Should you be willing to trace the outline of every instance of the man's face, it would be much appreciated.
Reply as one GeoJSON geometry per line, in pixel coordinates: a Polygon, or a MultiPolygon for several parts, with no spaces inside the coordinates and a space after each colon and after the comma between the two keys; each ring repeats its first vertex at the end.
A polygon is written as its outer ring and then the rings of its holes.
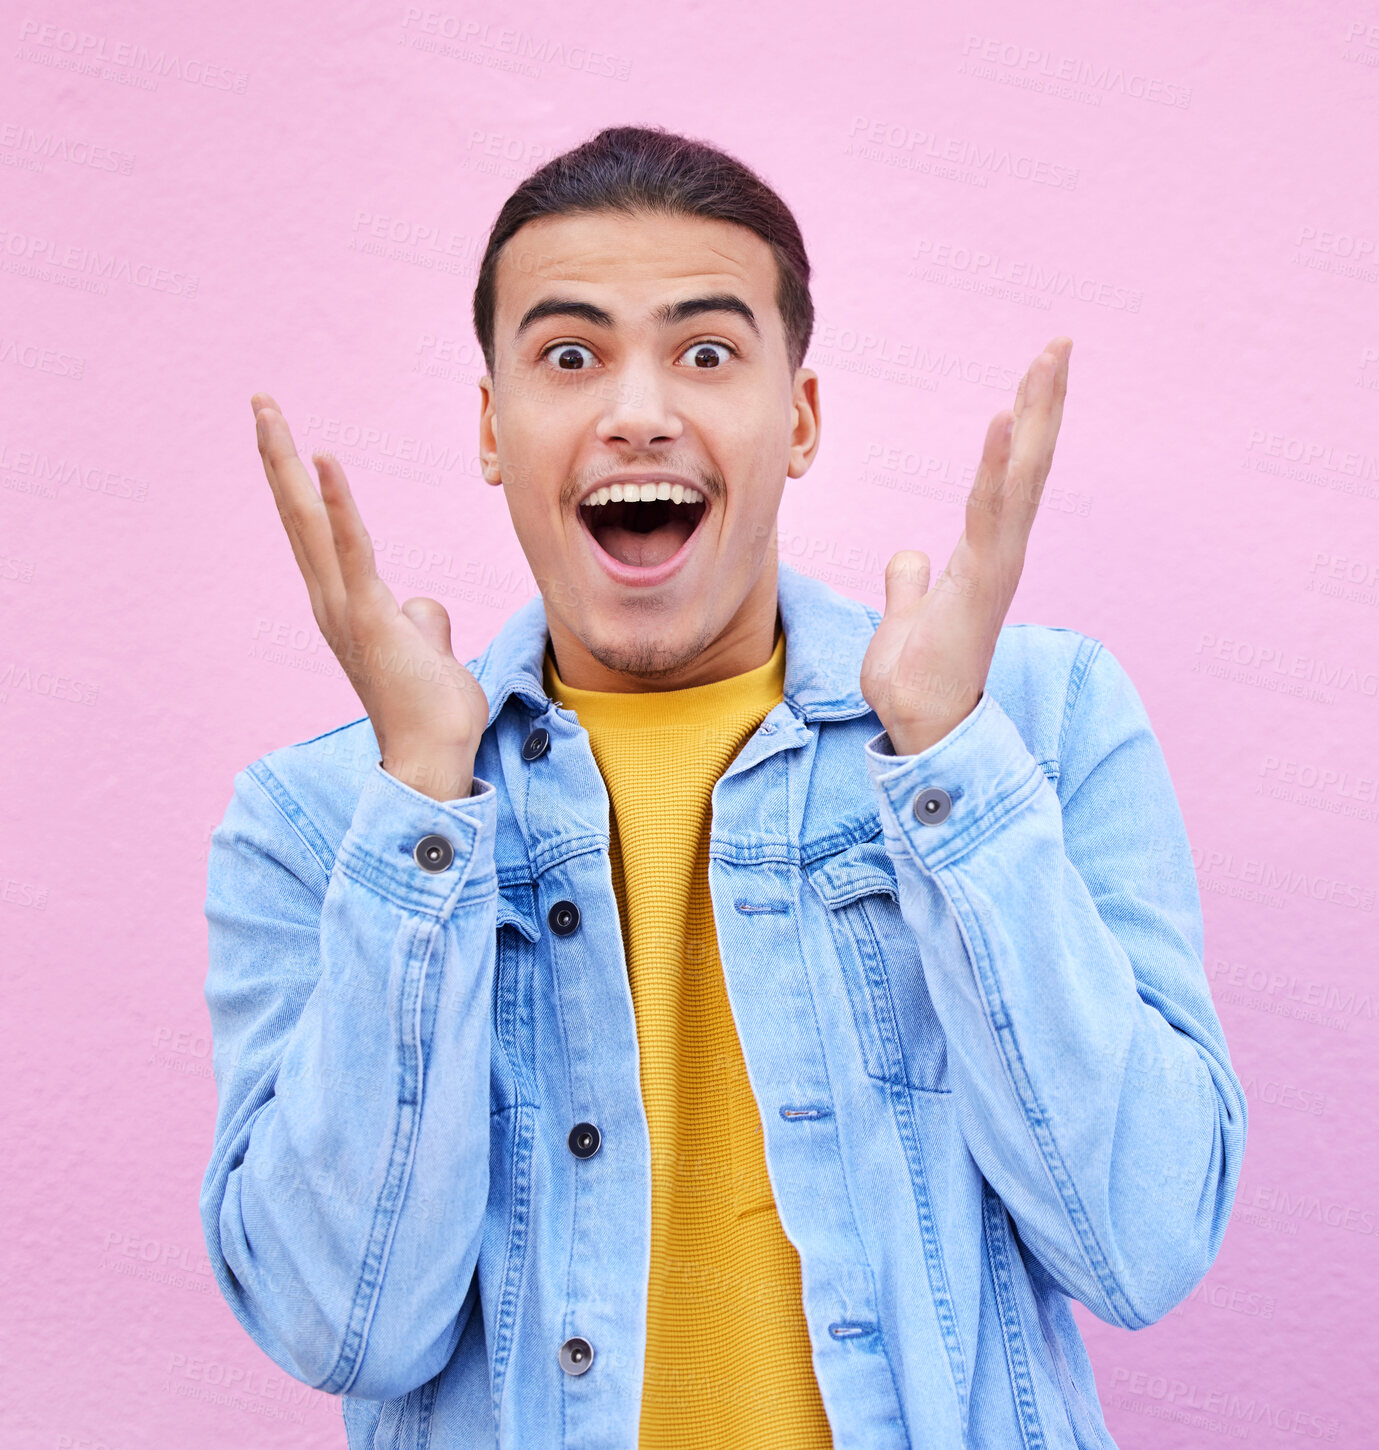
{"type": "Polygon", "coordinates": [[[525,226],[508,242],[497,264],[494,375],[482,381],[481,452],[487,480],[503,484],[516,533],[542,593],[558,660],[586,652],[607,670],[648,679],[679,675],[704,652],[722,654],[750,623],[775,617],[776,517],[784,480],[807,471],[818,442],[817,378],[805,368],[792,373],[776,300],[777,266],[767,243],[744,226],[692,217],[599,212],[546,218],[525,226]]]}

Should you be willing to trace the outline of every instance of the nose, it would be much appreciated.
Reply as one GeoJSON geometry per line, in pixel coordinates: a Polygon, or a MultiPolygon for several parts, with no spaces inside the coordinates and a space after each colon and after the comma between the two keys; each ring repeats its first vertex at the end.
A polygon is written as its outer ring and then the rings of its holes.
{"type": "Polygon", "coordinates": [[[673,404],[669,389],[665,386],[655,362],[629,360],[628,364],[603,382],[607,393],[597,432],[601,442],[641,451],[677,442],[683,434],[683,422],[673,404]]]}

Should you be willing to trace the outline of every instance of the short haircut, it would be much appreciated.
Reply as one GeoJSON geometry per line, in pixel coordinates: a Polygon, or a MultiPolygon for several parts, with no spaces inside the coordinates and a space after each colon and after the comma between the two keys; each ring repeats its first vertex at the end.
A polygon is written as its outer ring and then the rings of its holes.
{"type": "Polygon", "coordinates": [[[777,264],[776,302],[783,321],[791,371],[801,366],[812,333],[815,314],[809,289],[810,265],[798,224],[782,198],[744,163],[711,145],[657,128],[622,126],[605,128],[590,140],[555,157],[529,176],[506,201],[493,225],[478,274],[473,303],[474,326],[489,372],[493,372],[497,266],[502,249],[521,227],[540,218],[580,212],[654,213],[703,217],[743,225],[768,242],[777,264]]]}

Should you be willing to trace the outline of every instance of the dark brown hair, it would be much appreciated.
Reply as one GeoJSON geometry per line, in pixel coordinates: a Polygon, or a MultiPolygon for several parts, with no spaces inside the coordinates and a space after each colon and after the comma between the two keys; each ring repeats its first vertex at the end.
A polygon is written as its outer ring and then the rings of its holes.
{"type": "Polygon", "coordinates": [[[528,177],[506,201],[493,225],[478,275],[473,302],[474,327],[490,374],[494,366],[495,284],[497,264],[504,246],[522,226],[539,218],[577,212],[617,211],[696,216],[739,224],[755,232],[769,244],[778,266],[777,304],[783,320],[791,369],[800,367],[812,333],[814,316],[809,288],[810,266],[799,227],[786,203],[757,174],[735,158],[710,145],[656,128],[622,126],[606,128],[584,143],[552,159],[528,177]]]}

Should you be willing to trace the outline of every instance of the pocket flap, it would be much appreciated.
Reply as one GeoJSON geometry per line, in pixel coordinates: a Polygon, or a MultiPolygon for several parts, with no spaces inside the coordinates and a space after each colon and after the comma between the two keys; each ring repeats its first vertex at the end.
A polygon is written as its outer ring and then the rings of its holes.
{"type": "Polygon", "coordinates": [[[530,942],[535,943],[539,938],[540,933],[535,910],[535,883],[518,882],[500,886],[497,905],[496,928],[500,929],[505,925],[512,925],[530,942]]]}
{"type": "Polygon", "coordinates": [[[840,908],[864,896],[880,893],[888,894],[898,902],[898,887],[893,863],[880,833],[872,839],[861,842],[816,862],[807,868],[810,882],[829,909],[840,908]]]}

